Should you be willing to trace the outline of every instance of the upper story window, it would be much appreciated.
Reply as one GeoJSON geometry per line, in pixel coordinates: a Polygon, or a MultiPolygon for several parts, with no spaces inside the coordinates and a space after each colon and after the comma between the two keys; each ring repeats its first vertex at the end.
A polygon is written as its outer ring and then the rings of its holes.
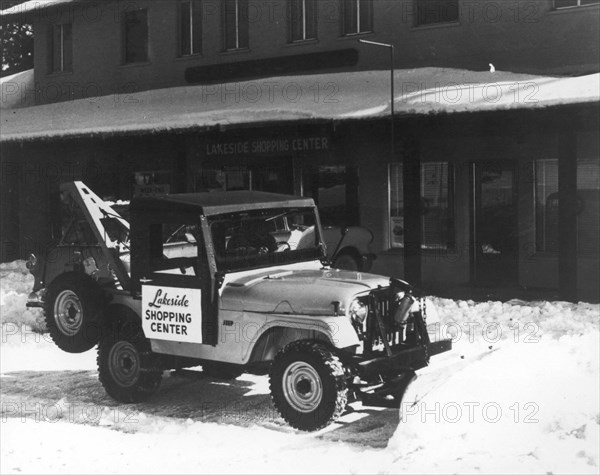
{"type": "Polygon", "coordinates": [[[600,0],[554,0],[554,7],[557,9],[573,7],[588,5],[595,4],[600,4],[600,0]]]}
{"type": "Polygon", "coordinates": [[[57,24],[59,25],[52,25],[50,41],[51,44],[50,73],[71,72],[72,70],[72,64],[73,60],[72,55],[72,24],[57,24]]]}
{"type": "Polygon", "coordinates": [[[202,23],[201,4],[200,0],[184,0],[179,5],[180,47],[179,55],[182,56],[200,54],[202,46],[202,23]]]}
{"type": "Polygon", "coordinates": [[[248,4],[247,0],[224,0],[224,13],[223,17],[224,39],[224,49],[229,50],[244,49],[249,47],[249,27],[248,4]]]}
{"type": "Polygon", "coordinates": [[[445,23],[459,22],[459,0],[415,0],[416,8],[416,17],[415,22],[416,26],[420,26],[427,25],[445,23]]]}
{"type": "Polygon", "coordinates": [[[317,9],[316,0],[290,0],[289,4],[290,8],[290,14],[289,18],[290,24],[290,38],[291,42],[295,42],[309,40],[317,38],[317,9]]]}
{"type": "Polygon", "coordinates": [[[342,35],[351,35],[369,32],[373,32],[373,5],[372,0],[341,0],[342,30],[342,35]]]}
{"type": "Polygon", "coordinates": [[[123,20],[124,44],[124,63],[138,63],[148,61],[148,21],[146,9],[137,9],[139,10],[128,11],[124,13],[123,20]]]}

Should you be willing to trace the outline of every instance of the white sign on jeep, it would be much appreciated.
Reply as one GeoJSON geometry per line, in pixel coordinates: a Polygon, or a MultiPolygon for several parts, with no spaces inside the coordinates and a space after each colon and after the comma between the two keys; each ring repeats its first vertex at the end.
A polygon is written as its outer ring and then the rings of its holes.
{"type": "Polygon", "coordinates": [[[202,328],[201,295],[200,289],[181,288],[149,285],[142,285],[142,326],[145,336],[150,339],[164,340],[195,343],[202,343],[202,328]]]}

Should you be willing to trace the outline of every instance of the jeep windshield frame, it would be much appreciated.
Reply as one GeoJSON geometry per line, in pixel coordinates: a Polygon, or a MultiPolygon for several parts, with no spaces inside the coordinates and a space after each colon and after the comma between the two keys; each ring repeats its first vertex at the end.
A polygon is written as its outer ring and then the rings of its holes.
{"type": "Polygon", "coordinates": [[[326,254],[317,209],[313,206],[308,207],[276,207],[265,209],[246,210],[208,216],[207,221],[213,243],[216,267],[219,273],[230,273],[266,267],[323,260],[326,254]]]}

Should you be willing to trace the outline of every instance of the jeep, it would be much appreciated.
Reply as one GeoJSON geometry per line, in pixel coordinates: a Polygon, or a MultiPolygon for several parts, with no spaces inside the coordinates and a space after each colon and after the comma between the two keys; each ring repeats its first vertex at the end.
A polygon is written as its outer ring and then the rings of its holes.
{"type": "Polygon", "coordinates": [[[43,308],[49,334],[60,349],[77,354],[97,346],[99,379],[109,396],[126,403],[146,400],[158,389],[164,371],[199,367],[211,378],[235,378],[244,372],[269,375],[272,401],[283,418],[294,428],[310,431],[325,427],[340,416],[349,402],[358,400],[367,405],[399,408],[403,393],[416,376],[415,371],[428,365],[431,356],[450,350],[451,340],[430,341],[426,318],[435,310],[431,303],[419,297],[415,289],[403,280],[354,271],[335,269],[329,265],[318,210],[311,198],[247,191],[180,194],[133,198],[128,222],[80,181],[61,185],[62,206],[67,213],[61,241],[39,258],[31,254],[27,264],[36,281],[27,306],[43,308]]]}

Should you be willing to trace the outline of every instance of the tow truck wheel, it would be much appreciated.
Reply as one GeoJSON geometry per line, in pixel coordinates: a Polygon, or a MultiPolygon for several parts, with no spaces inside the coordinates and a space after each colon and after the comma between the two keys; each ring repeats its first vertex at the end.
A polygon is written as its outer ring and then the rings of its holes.
{"type": "Polygon", "coordinates": [[[313,431],[325,427],[339,418],[348,403],[348,393],[343,366],[339,359],[322,343],[315,341],[297,341],[289,344],[277,354],[271,367],[270,375],[270,386],[272,399],[281,416],[293,427],[305,431],[313,431]]]}
{"type": "Polygon", "coordinates": [[[45,322],[51,337],[57,346],[64,351],[71,353],[82,353],[92,348],[98,343],[100,336],[100,326],[103,309],[102,295],[95,282],[85,275],[73,274],[65,274],[55,279],[49,286],[44,300],[44,310],[45,322]]]}
{"type": "Polygon", "coordinates": [[[137,322],[127,322],[105,331],[99,343],[97,361],[100,381],[109,396],[121,402],[128,403],[140,402],[149,398],[159,388],[162,378],[162,372],[157,355],[152,352],[149,340],[145,338],[142,330],[137,322]]]}

